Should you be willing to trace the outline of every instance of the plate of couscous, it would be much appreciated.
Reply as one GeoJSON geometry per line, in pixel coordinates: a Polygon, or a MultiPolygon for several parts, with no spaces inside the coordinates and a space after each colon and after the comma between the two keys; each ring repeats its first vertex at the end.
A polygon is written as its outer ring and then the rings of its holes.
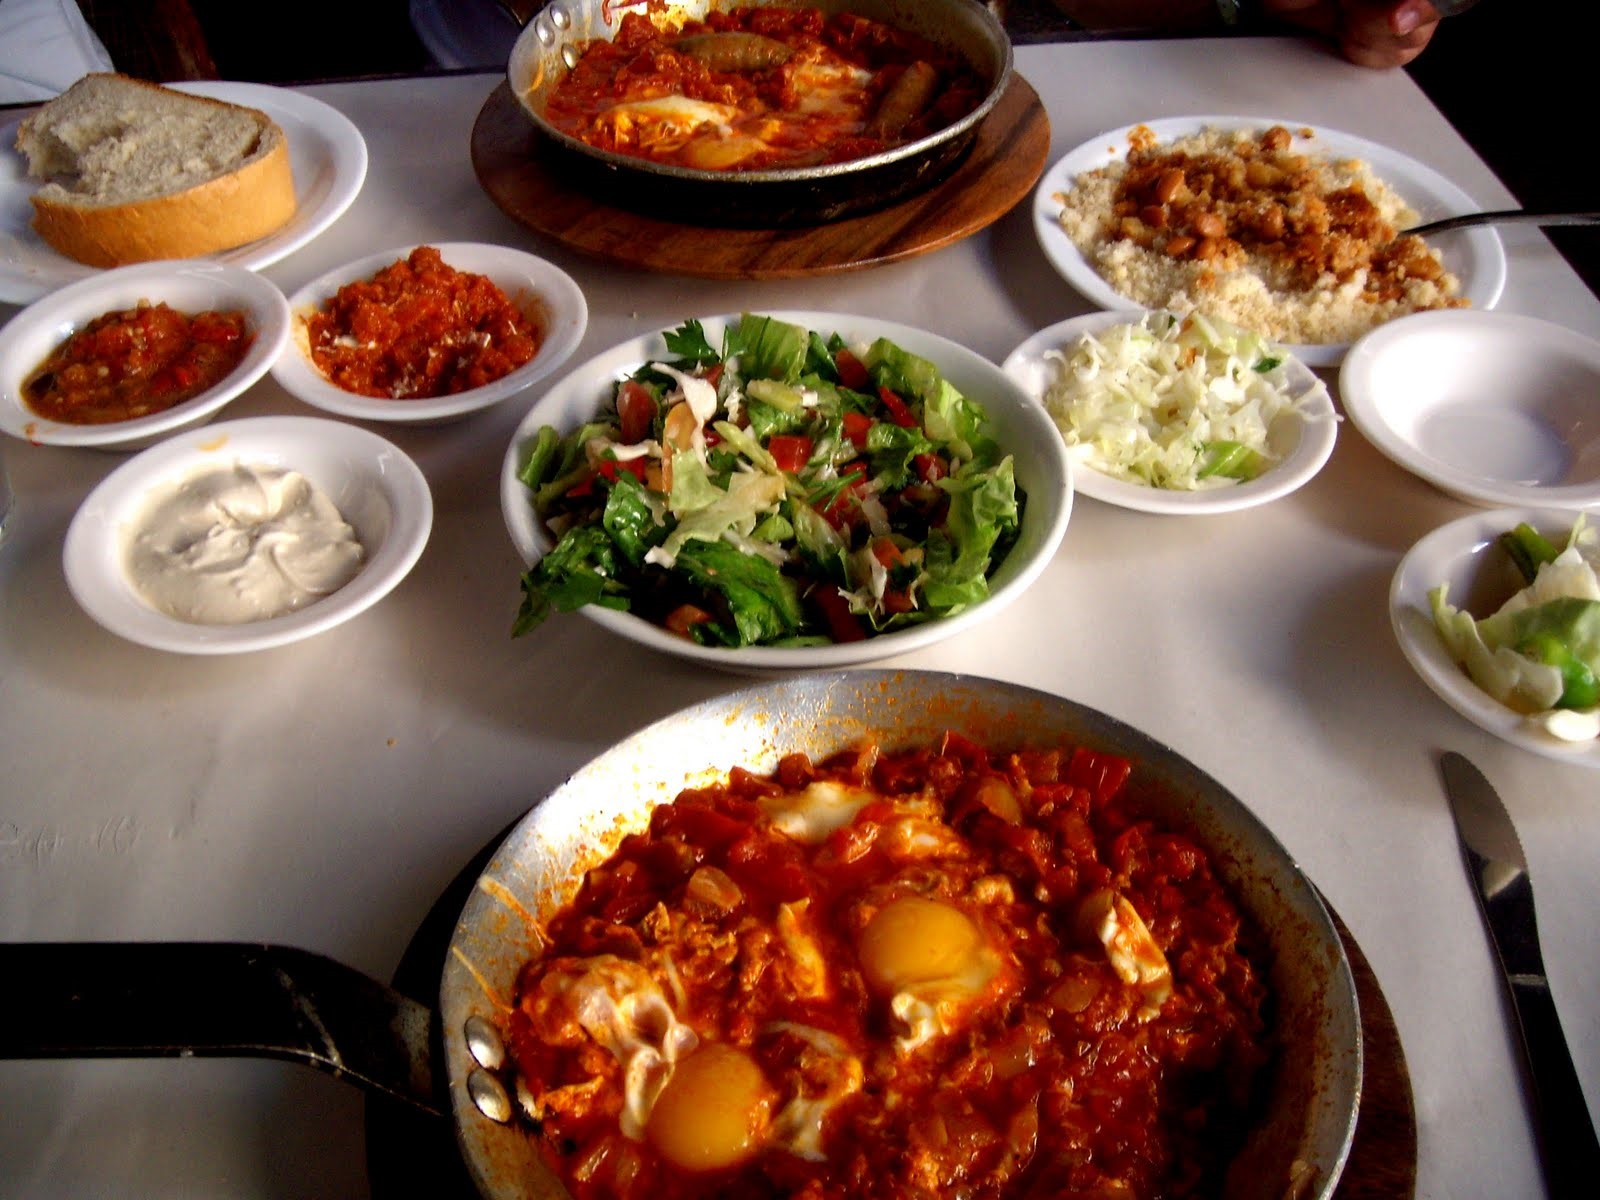
{"type": "Polygon", "coordinates": [[[1404,235],[1405,229],[1429,220],[1481,210],[1485,206],[1428,166],[1376,143],[1302,122],[1271,118],[1193,116],[1131,124],[1091,139],[1058,160],[1035,188],[1035,229],[1047,258],[1076,290],[1104,309],[1202,310],[1263,333],[1312,367],[1337,365],[1352,342],[1384,322],[1409,313],[1445,308],[1493,308],[1504,286],[1506,267],[1502,243],[1493,229],[1479,228],[1438,235],[1430,241],[1404,235]]]}

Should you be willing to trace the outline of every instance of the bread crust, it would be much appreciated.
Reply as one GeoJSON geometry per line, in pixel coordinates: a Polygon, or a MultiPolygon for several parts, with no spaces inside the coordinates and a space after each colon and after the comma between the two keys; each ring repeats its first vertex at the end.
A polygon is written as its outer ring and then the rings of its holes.
{"type": "MultiPolygon", "coordinates": [[[[113,203],[54,189],[32,195],[33,228],[48,245],[74,260],[102,268],[158,259],[195,257],[230,249],[271,234],[289,221],[297,208],[286,137],[281,128],[260,110],[246,109],[260,119],[262,129],[256,151],[232,170],[183,190],[149,198],[113,203]]],[[[177,93],[186,99],[241,108],[208,98],[177,93]]],[[[128,80],[138,85],[164,90],[143,81],[128,80]]]]}

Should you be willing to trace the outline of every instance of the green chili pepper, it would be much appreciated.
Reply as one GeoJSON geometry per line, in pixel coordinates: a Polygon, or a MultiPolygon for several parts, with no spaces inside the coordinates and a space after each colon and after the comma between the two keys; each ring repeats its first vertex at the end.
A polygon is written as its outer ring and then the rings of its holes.
{"type": "Polygon", "coordinates": [[[1238,442],[1227,440],[1208,443],[1203,447],[1206,458],[1198,473],[1199,478],[1218,476],[1245,481],[1252,479],[1259,475],[1264,465],[1264,457],[1254,450],[1238,442]]]}
{"type": "Polygon", "coordinates": [[[1561,553],[1560,549],[1543,536],[1530,525],[1524,522],[1519,524],[1511,531],[1501,534],[1497,542],[1510,557],[1525,580],[1530,583],[1534,580],[1541,565],[1554,560],[1561,553]]]}
{"type": "Polygon", "coordinates": [[[1516,647],[1518,653],[1559,670],[1563,681],[1563,692],[1555,707],[1571,709],[1586,709],[1600,704],[1600,681],[1593,670],[1581,659],[1574,655],[1558,635],[1548,630],[1528,634],[1516,647]]]}

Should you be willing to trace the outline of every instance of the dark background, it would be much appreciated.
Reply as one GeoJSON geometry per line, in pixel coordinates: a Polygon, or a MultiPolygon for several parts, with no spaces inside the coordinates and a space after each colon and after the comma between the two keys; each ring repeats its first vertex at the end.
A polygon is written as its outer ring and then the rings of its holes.
{"type": "MultiPolygon", "coordinates": [[[[1534,5],[1515,0],[1485,0],[1442,24],[1428,47],[1406,70],[1526,208],[1600,210],[1600,175],[1590,149],[1589,119],[1573,100],[1591,89],[1584,82],[1596,69],[1597,6],[1583,0],[1534,5]]],[[[219,78],[277,83],[438,71],[412,27],[406,0],[279,0],[266,6],[231,0],[80,0],[80,7],[122,70],[160,81],[194,78],[219,78]]],[[[1063,35],[1068,0],[1013,0],[999,4],[1018,42],[1063,35]]],[[[1600,295],[1600,227],[1551,229],[1547,234],[1593,290],[1600,295]]],[[[464,8],[481,10],[489,0],[454,0],[464,8]]]]}

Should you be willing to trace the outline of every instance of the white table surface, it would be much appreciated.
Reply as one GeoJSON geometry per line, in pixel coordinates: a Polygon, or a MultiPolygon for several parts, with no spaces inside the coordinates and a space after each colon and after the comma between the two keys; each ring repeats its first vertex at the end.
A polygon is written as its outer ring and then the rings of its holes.
{"type": "MultiPolygon", "coordinates": [[[[433,538],[413,574],[374,611],[307,643],[238,658],[189,658],[142,649],[102,631],[73,605],[59,563],[63,534],[78,502],[123,456],[7,443],[1,449],[18,500],[0,565],[0,941],[139,939],[255,940],[302,945],[387,980],[432,901],[483,843],[589,757],[640,725],[745,682],[637,652],[579,616],[560,617],[523,641],[508,638],[520,573],[497,508],[498,465],[531,395],[451,427],[382,430],[417,459],[435,491],[433,538]]],[[[1328,467],[1306,490],[1264,509],[1189,521],[1132,513],[1080,498],[1061,550],[1036,586],[998,619],[960,640],[891,663],[1013,679],[1099,708],[1168,743],[1232,788],[1279,836],[1343,917],[1374,967],[1404,1040],[1419,1122],[1419,1196],[1529,1197],[1542,1191],[1506,1009],[1453,836],[1434,761],[1441,748],[1465,751],[1504,792],[1530,857],[1552,985],[1592,1110],[1600,1113],[1600,947],[1592,885],[1600,855],[1600,776],[1501,744],[1453,713],[1410,672],[1389,631],[1385,595],[1398,558],[1420,535],[1469,510],[1388,463],[1347,423],[1328,467]]],[[[354,119],[370,143],[371,173],[354,207],[321,238],[265,273],[287,291],[348,258],[416,241],[481,239],[529,248],[565,266],[587,290],[592,323],[576,360],[692,314],[779,306],[873,313],[933,329],[998,360],[1033,330],[1088,307],[1038,253],[1025,205],[966,242],[899,265],[813,280],[728,284],[613,270],[545,242],[504,217],[476,183],[468,154],[472,121],[498,79],[472,75],[307,87],[354,119]]],[[[0,1196],[359,1196],[367,1192],[361,1094],[307,1069],[273,1062],[197,1061],[0,1063],[0,1196]]],[[[1053,158],[1098,132],[1136,119],[1202,113],[1276,114],[1372,138],[1440,169],[1490,209],[1513,199],[1405,75],[1353,68],[1310,42],[1261,38],[1020,47],[1016,63],[1049,108],[1053,158]]],[[[1600,306],[1540,233],[1507,228],[1510,280],[1501,306],[1600,335],[1600,306]]],[[[305,411],[267,379],[229,407],[227,417],[305,411]]]]}

